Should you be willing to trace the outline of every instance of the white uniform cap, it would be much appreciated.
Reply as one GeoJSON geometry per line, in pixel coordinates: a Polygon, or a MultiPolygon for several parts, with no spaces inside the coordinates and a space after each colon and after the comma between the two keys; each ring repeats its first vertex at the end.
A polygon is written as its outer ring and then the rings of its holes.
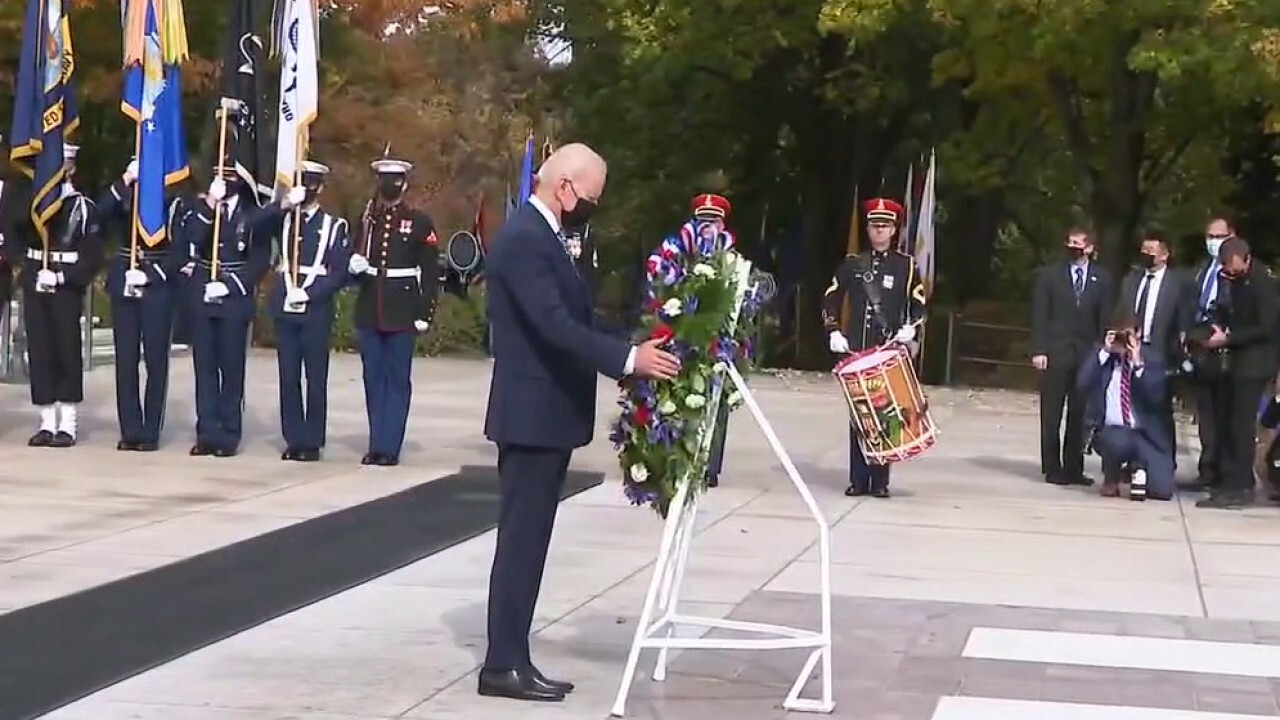
{"type": "Polygon", "coordinates": [[[370,166],[375,173],[380,174],[407,174],[413,169],[413,164],[409,162],[395,159],[382,158],[372,162],[370,166]]]}
{"type": "Polygon", "coordinates": [[[301,165],[302,172],[307,173],[312,173],[322,175],[327,175],[330,171],[329,167],[320,163],[312,161],[303,161],[301,165]]]}

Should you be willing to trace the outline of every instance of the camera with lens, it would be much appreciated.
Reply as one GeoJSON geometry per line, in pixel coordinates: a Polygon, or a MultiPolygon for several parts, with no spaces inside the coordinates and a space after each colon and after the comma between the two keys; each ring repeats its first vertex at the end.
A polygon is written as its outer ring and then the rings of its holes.
{"type": "Polygon", "coordinates": [[[1231,324],[1231,309],[1228,304],[1215,302],[1206,309],[1201,321],[1187,332],[1187,354],[1192,367],[1192,373],[1203,378],[1219,377],[1230,371],[1230,353],[1226,347],[1208,348],[1204,345],[1214,333],[1214,328],[1229,329],[1231,324]]]}

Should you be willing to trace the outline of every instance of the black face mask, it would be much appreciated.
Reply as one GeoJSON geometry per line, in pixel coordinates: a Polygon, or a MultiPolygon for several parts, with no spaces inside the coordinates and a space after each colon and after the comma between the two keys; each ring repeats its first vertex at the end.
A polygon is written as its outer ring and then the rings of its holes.
{"type": "Polygon", "coordinates": [[[319,195],[321,190],[321,185],[317,184],[304,184],[305,195],[304,204],[311,204],[317,201],[319,195]]]}
{"type": "Polygon", "coordinates": [[[385,201],[393,201],[399,199],[403,192],[404,188],[404,180],[398,177],[379,178],[377,189],[379,197],[385,201]]]}
{"type": "Polygon", "coordinates": [[[596,202],[579,197],[575,206],[572,210],[564,211],[561,214],[561,221],[562,225],[566,230],[571,228],[576,229],[584,228],[587,224],[596,207],[596,202]]]}
{"type": "Polygon", "coordinates": [[[1154,267],[1156,263],[1156,258],[1154,255],[1142,253],[1139,257],[1139,266],[1146,269],[1150,269],[1154,267]]]}
{"type": "Polygon", "coordinates": [[[1067,247],[1066,249],[1069,257],[1075,260],[1083,259],[1086,255],[1084,248],[1072,247],[1067,247]]]}

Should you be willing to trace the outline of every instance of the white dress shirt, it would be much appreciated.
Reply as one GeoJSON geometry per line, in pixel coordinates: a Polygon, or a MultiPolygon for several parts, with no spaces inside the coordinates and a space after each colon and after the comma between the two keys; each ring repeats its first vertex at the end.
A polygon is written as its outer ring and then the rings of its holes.
{"type": "Polygon", "coordinates": [[[1139,318],[1141,325],[1141,331],[1144,344],[1149,344],[1152,333],[1152,329],[1158,296],[1168,267],[1163,267],[1148,271],[1140,278],[1136,290],[1133,310],[1137,312],[1139,303],[1143,294],[1144,285],[1147,285],[1147,302],[1143,317],[1139,318]]]}
{"type": "MultiPolygon", "coordinates": [[[[528,202],[539,212],[558,238],[563,243],[562,229],[559,218],[536,196],[530,196],[528,202]]],[[[634,374],[637,350],[636,346],[632,346],[624,363],[623,376],[629,376],[634,374]]],[[[566,248],[566,256],[569,254],[566,248]]]]}
{"type": "MultiPolygon", "coordinates": [[[[1117,355],[1105,393],[1105,411],[1104,422],[1107,427],[1123,427],[1136,428],[1137,424],[1134,409],[1134,381],[1142,376],[1145,367],[1131,365],[1133,373],[1130,379],[1130,417],[1127,423],[1123,416],[1121,398],[1121,391],[1122,365],[1121,358],[1117,355]]],[[[1098,353],[1099,364],[1105,366],[1113,356],[1108,350],[1104,349],[1098,353]]]]}

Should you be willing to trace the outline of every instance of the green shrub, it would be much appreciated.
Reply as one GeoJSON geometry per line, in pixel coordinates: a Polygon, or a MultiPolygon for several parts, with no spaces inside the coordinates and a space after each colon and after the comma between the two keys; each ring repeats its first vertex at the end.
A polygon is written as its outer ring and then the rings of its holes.
{"type": "MultiPolygon", "coordinates": [[[[474,290],[466,300],[442,293],[431,329],[417,341],[417,353],[431,356],[457,354],[475,355],[483,352],[486,329],[484,296],[482,292],[474,290]]],[[[357,352],[358,347],[354,323],[354,314],[357,294],[354,289],[343,289],[335,299],[335,319],[331,344],[333,350],[341,352],[357,352]]],[[[275,347],[274,329],[264,290],[259,293],[259,306],[253,332],[254,345],[260,347],[275,347]]]]}

